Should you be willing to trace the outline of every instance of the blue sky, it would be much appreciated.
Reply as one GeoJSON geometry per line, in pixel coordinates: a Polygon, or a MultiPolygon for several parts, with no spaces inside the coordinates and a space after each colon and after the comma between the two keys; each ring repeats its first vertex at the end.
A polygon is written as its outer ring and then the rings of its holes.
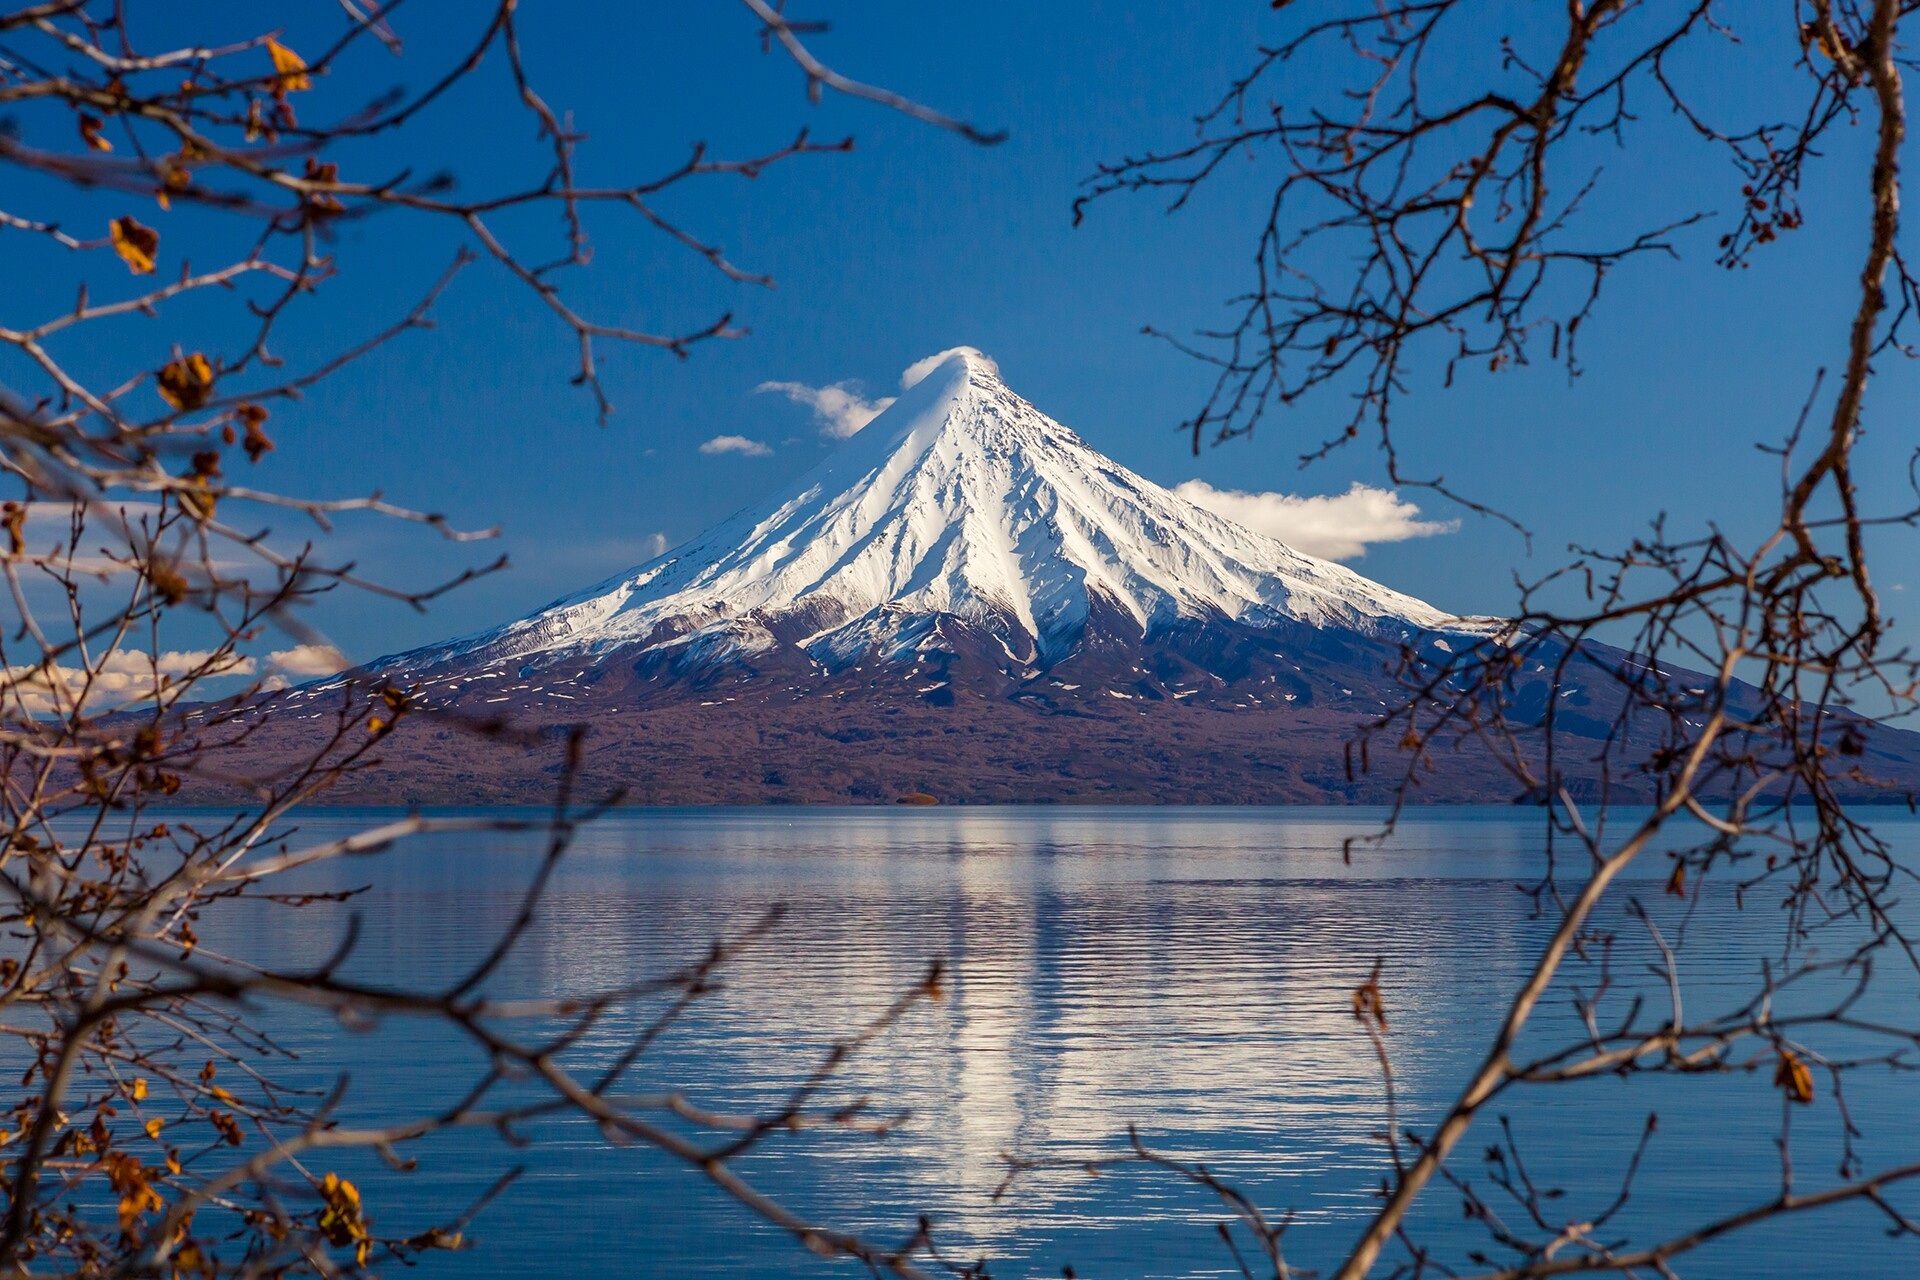
{"type": "MultiPolygon", "coordinates": [[[[1347,413],[1338,397],[1308,403],[1251,437],[1193,457],[1175,427],[1204,397],[1208,371],[1140,334],[1143,325],[1184,332],[1223,320],[1222,301],[1242,286],[1269,167],[1239,164],[1174,218],[1148,198],[1103,202],[1076,230],[1068,212],[1078,184],[1099,162],[1189,137],[1189,119],[1280,25],[1265,3],[1193,6],[821,3],[834,28],[814,48],[838,67],[1011,135],[987,149],[859,102],[808,103],[792,64],[762,55],[744,7],[574,0],[523,11],[534,81],[584,131],[583,178],[612,186],[645,179],[677,163],[695,138],[723,156],[766,152],[806,125],[819,138],[854,135],[853,155],[799,158],[748,182],[714,177],[674,194],[664,208],[778,288],[735,285],[617,208],[593,216],[594,263],[567,283],[582,312],[613,323],[689,329],[731,310],[752,336],[699,347],[690,360],[607,344],[601,354],[616,415],[599,427],[588,396],[571,385],[572,337],[496,268],[472,267],[437,308],[437,328],[387,347],[274,416],[279,449],[249,479],[316,496],[365,491],[375,474],[390,498],[476,526],[501,523],[513,570],[442,599],[428,616],[340,593],[314,619],[357,659],[497,623],[629,566],[784,483],[827,449],[804,407],[753,389],[765,381],[860,382],[870,397],[893,392],[902,368],[933,351],[968,343],[995,357],[1013,388],[1122,463],[1168,485],[1196,478],[1224,488],[1325,495],[1384,479],[1379,453],[1360,447],[1301,472],[1296,456],[1347,413]],[[765,442],[768,456],[699,451],[719,435],[765,442]]],[[[1751,448],[1785,433],[1820,364],[1836,362],[1865,210],[1845,136],[1808,199],[1811,226],[1742,273],[1713,268],[1711,227],[1683,240],[1682,260],[1623,267],[1588,332],[1584,378],[1546,366],[1467,378],[1443,392],[1437,362],[1416,369],[1399,417],[1411,464],[1510,512],[1536,531],[1532,552],[1513,531],[1414,492],[1429,517],[1462,520],[1456,533],[1373,548],[1356,566],[1394,587],[1459,611],[1498,612],[1513,602],[1512,576],[1545,573],[1572,543],[1618,545],[1664,509],[1684,528],[1713,519],[1738,531],[1762,515],[1775,462],[1751,448]]],[[[281,340],[290,357],[352,342],[401,313],[441,270],[459,242],[446,228],[396,217],[348,226],[336,246],[344,274],[281,340]]],[[[367,170],[452,168],[465,191],[498,190],[541,171],[543,156],[496,67],[364,160],[367,170]]],[[[1734,206],[1739,179],[1657,117],[1642,127],[1657,151],[1604,156],[1607,183],[1588,216],[1602,219],[1734,206]]],[[[370,51],[300,100],[307,114],[429,79],[467,47],[472,7],[425,0],[397,14],[405,57],[370,51]]],[[[452,547],[419,530],[354,520],[341,536],[366,568],[414,584],[496,552],[452,547]]],[[[1914,377],[1894,360],[1869,402],[1868,497],[1885,506],[1903,492],[1914,377]]],[[[0,233],[8,324],[68,305],[73,265],[0,233]]],[[[208,316],[186,308],[89,337],[107,353],[164,344],[208,316]]],[[[1705,93],[1734,113],[1761,109],[1736,62],[1693,66],[1705,93]]],[[[318,48],[338,26],[336,6],[283,7],[293,47],[318,48]]],[[[1879,572],[1897,618],[1915,565],[1910,547],[1890,539],[1879,572]]],[[[533,259],[552,254],[558,226],[545,214],[503,224],[533,259]]],[[[258,29],[258,7],[207,6],[244,34],[258,29]]],[[[70,215],[105,220],[116,197],[91,197],[70,215]]]]}

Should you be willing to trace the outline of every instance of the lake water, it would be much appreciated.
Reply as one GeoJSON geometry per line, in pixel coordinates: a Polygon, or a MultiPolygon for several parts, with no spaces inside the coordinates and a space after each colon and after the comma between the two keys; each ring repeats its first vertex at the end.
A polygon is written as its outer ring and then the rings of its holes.
{"type": "MultiPolygon", "coordinates": [[[[1387,1163],[1381,1071],[1349,995],[1380,961],[1402,1122],[1418,1132],[1449,1102],[1550,928],[1514,885],[1536,870],[1540,815],[1511,809],[1418,812],[1389,844],[1340,859],[1343,838],[1375,830],[1379,815],[1361,810],[868,809],[626,811],[587,827],[565,861],[528,940],[491,989],[533,996],[611,987],[685,963],[781,902],[789,914],[635,1070],[636,1092],[679,1088],[709,1108],[769,1106],[826,1051],[917,981],[932,956],[952,965],[944,1001],[921,1006],[852,1061],[825,1095],[913,1113],[893,1135],[780,1134],[740,1167],[758,1185],[825,1224],[899,1241],[925,1212],[953,1257],[988,1259],[995,1276],[1203,1276],[1239,1273],[1216,1233],[1224,1212],[1201,1189],[1148,1169],[1029,1174],[996,1203],[1006,1154],[1079,1161],[1123,1152],[1130,1123],[1156,1151],[1205,1162],[1276,1215],[1292,1208],[1288,1261],[1326,1274],[1368,1214],[1387,1163]]],[[[486,1132],[441,1136],[417,1145],[410,1175],[353,1166],[380,1231],[414,1231],[456,1213],[510,1165],[528,1170],[472,1227],[473,1250],[428,1261],[432,1276],[854,1275],[854,1263],[818,1261],[654,1150],[611,1146],[583,1120],[530,1125],[519,1149],[486,1132]]],[[[1553,1220],[1590,1219],[1610,1202],[1650,1111],[1660,1120],[1630,1201],[1603,1236],[1634,1239],[1767,1200],[1779,1190],[1782,1100],[1769,1064],[1748,1074],[1598,1080],[1518,1090],[1482,1118],[1454,1165],[1520,1230],[1527,1215],[1488,1186],[1481,1155],[1508,1116],[1536,1185],[1566,1189],[1546,1206],[1553,1220]]],[[[539,855],[537,836],[435,835],[309,878],[314,887],[373,886],[352,905],[365,926],[350,968],[368,978],[432,983],[470,966],[510,920],[539,855]]],[[[1665,859],[1651,859],[1607,912],[1616,1020],[1634,989],[1664,1000],[1645,929],[1622,914],[1636,895],[1679,950],[1691,1014],[1737,1005],[1779,940],[1777,899],[1708,884],[1691,906],[1661,892],[1665,859]]],[[[350,1070],[355,1118],[390,1118],[458,1095],[484,1064],[444,1029],[394,1019],[368,1031],[286,1016],[275,1025],[314,1077],[350,1070]]],[[[1915,1275],[1920,1246],[1887,1238],[1874,1211],[1847,1207],[1718,1245],[1675,1263],[1681,1276],[1915,1275]]],[[[1868,1169],[1920,1155],[1920,1078],[1880,1068],[1853,1075],[1847,1093],[1868,1169]]],[[[331,952],[349,909],[255,907],[214,924],[209,944],[279,961],[331,952]]],[[[1431,1188],[1414,1226],[1448,1266],[1473,1273],[1472,1251],[1510,1262],[1449,1187],[1431,1188]]],[[[1820,1099],[1791,1117],[1800,1190],[1835,1183],[1841,1119],[1823,1079],[1820,1099]]],[[[643,1005],[610,1018],[569,1060],[583,1071],[611,1060],[658,1009],[643,1005]]],[[[1569,985],[1593,986],[1596,969],[1576,964],[1542,1010],[1530,1046],[1557,1044],[1573,1031],[1569,985]]],[[[1913,1022],[1915,979],[1887,966],[1865,1008],[1913,1022]]],[[[326,810],[306,815],[296,843],[327,838],[395,815],[326,810]]],[[[1890,813],[1884,824],[1906,850],[1920,849],[1920,824],[1890,813]]],[[[1920,1210],[1920,1189],[1893,1198],[1920,1210]]]]}

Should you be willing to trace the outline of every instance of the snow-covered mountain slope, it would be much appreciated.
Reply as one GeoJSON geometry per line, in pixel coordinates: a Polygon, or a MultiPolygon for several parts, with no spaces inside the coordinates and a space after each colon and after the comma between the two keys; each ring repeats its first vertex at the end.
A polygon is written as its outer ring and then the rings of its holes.
{"type": "Polygon", "coordinates": [[[681,661],[720,660],[792,644],[831,670],[870,654],[892,658],[936,642],[941,619],[951,618],[997,635],[1012,659],[1045,665],[1075,650],[1093,626],[1146,638],[1183,620],[1228,619],[1254,629],[1287,621],[1393,641],[1416,632],[1476,628],[1434,607],[1234,524],[1117,465],[1011,391],[983,358],[956,353],[850,441],[783,492],[659,558],[498,629],[382,662],[383,667],[419,668],[447,661],[532,663],[626,651],[673,651],[681,661]]]}

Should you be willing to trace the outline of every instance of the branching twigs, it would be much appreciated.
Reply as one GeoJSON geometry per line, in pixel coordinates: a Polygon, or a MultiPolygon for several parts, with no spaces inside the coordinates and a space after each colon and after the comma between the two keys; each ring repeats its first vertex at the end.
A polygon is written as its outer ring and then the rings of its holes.
{"type": "MultiPolygon", "coordinates": [[[[494,535],[388,499],[386,475],[351,497],[301,495],[238,477],[276,451],[277,415],[375,350],[427,330],[468,264],[492,261],[578,340],[576,376],[606,413],[598,350],[609,340],[685,355],[697,342],[744,333],[728,315],[655,330],[584,313],[562,287],[591,257],[589,221],[610,214],[711,266],[723,287],[771,283],[664,209],[667,194],[697,183],[750,181],[777,164],[849,150],[852,139],[816,142],[805,129],[738,159],[699,146],[662,174],[589,182],[581,131],[536,88],[535,31],[515,0],[491,0],[475,17],[424,89],[336,111],[327,78],[361,55],[400,53],[404,3],[317,3],[339,34],[304,57],[276,27],[224,31],[168,11],[193,33],[156,52],[140,45],[156,7],[122,0],[62,0],[0,11],[0,169],[21,193],[63,183],[77,214],[64,227],[24,207],[0,210],[9,257],[73,274],[72,305],[51,315],[0,317],[12,384],[0,388],[0,573],[12,611],[0,634],[0,1035],[18,1099],[0,1117],[0,1272],[100,1277],[349,1275],[461,1244],[468,1222],[513,1181],[509,1170],[461,1213],[408,1235],[374,1229],[379,1187],[359,1188],[326,1167],[345,1148],[367,1148],[397,1166],[407,1145],[457,1127],[501,1132],[561,1111],[589,1117],[613,1139],[647,1141],[808,1246],[912,1277],[931,1240],[889,1249],[806,1220],[744,1180],[730,1162],[774,1131],[828,1128],[883,1134],[898,1120],[827,1099],[839,1063],[936,992],[930,977],[827,1057],[801,1090],[766,1114],[735,1114],[673,1088],[623,1093],[620,1086],[778,916],[776,911],[683,969],[574,992],[499,993],[578,828],[619,797],[574,797],[581,732],[564,740],[555,805],[547,819],[410,817],[337,839],[296,842],[297,813],[341,779],[380,762],[398,723],[428,719],[483,746],[553,747],[533,729],[456,717],[361,669],[290,696],[278,685],[347,663],[301,615],[334,589],[374,593],[418,607],[505,562],[455,569],[426,586],[387,583],[259,521],[296,517],[325,536],[343,512],[422,526],[457,545],[494,535]],[[291,912],[351,901],[359,890],[290,880],[428,834],[538,832],[547,852],[513,919],[460,977],[433,988],[353,977],[362,934],[351,916],[331,953],[313,961],[228,953],[213,931],[235,902],[291,912]],[[435,1111],[404,1095],[389,1125],[343,1125],[345,1079],[323,1096],[285,1083],[287,1055],[264,1021],[285,1008],[320,1009],[354,1026],[398,1017],[437,1023],[472,1049],[472,1080],[458,1100],[435,1111]],[[444,237],[448,264],[393,321],[319,352],[297,346],[296,316],[318,295],[345,294],[354,314],[375,313],[374,292],[333,233],[346,223],[396,220],[444,237]],[[452,182],[466,156],[413,152],[416,121],[495,74],[540,146],[533,169],[471,194],[452,182]],[[250,756],[266,722],[297,701],[310,733],[289,759],[250,756]],[[624,1013],[641,1027],[607,1062],[587,1049],[624,1013]],[[148,350],[118,333],[134,317],[168,323],[168,347],[148,350]],[[555,213],[556,246],[530,252],[520,213],[555,213]],[[262,652],[279,633],[296,641],[283,670],[262,652]],[[232,813],[174,805],[238,795],[247,803],[232,813]],[[501,1100],[508,1076],[538,1093],[501,1100]]],[[[814,87],[876,102],[983,144],[996,137],[832,70],[806,47],[813,29],[766,10],[759,19],[814,87]]]]}
{"type": "MultiPolygon", "coordinates": [[[[1895,904],[1913,874],[1859,804],[1915,797],[1911,764],[1888,764],[1886,719],[1915,711],[1920,664],[1892,646],[1867,561],[1869,540],[1920,526],[1920,508],[1867,511],[1855,476],[1875,365],[1905,353],[1917,289],[1900,239],[1907,3],[1897,0],[1808,0],[1737,33],[1709,0],[1671,6],[1597,0],[1514,19],[1468,0],[1398,0],[1286,11],[1292,25],[1199,118],[1194,142],[1100,166],[1074,211],[1120,191],[1162,194],[1179,210],[1236,157],[1275,165],[1245,289],[1226,328],[1181,346],[1215,368],[1206,403],[1184,424],[1194,446],[1248,432],[1277,408],[1323,391],[1351,396],[1337,433],[1300,450],[1309,462],[1373,429],[1393,480],[1405,482],[1394,412],[1425,362],[1450,380],[1471,362],[1496,370],[1548,353],[1574,373],[1604,285],[1629,262],[1674,256],[1708,215],[1611,189],[1592,141],[1645,150],[1690,140],[1731,162],[1737,195],[1714,251],[1722,267],[1758,264],[1763,248],[1807,223],[1799,198],[1818,164],[1836,164],[1835,126],[1861,124],[1872,154],[1842,188],[1857,194],[1860,270],[1846,280],[1844,358],[1777,445],[1782,477],[1771,507],[1732,494],[1741,537],[1710,522],[1676,535],[1664,519],[1621,551],[1576,550],[1573,564],[1527,584],[1505,625],[1465,644],[1409,643],[1400,667],[1404,696],[1360,732],[1349,764],[1400,770],[1403,804],[1426,774],[1468,749],[1502,768],[1543,813],[1544,865],[1526,890],[1552,928],[1485,1050],[1431,1131],[1390,1153],[1382,1204],[1333,1275],[1361,1280],[1398,1244],[1411,1252],[1400,1274],[1458,1274],[1443,1245],[1415,1240],[1408,1215],[1437,1179],[1459,1190],[1495,1245],[1524,1255],[1503,1277],[1601,1272],[1670,1275],[1669,1259],[1755,1223],[1859,1198],[1882,1210],[1898,1236],[1912,1229],[1881,1192],[1913,1170],[1861,1166],[1861,1118],[1842,1090],[1855,1069],[1912,1067],[1920,1024],[1863,1013],[1869,983],[1900,983],[1909,1008],[1920,957],[1895,904]],[[1707,1077],[1768,1070],[1782,1099],[1780,1196],[1648,1245],[1603,1240],[1655,1150],[1650,1127],[1623,1157],[1619,1192],[1593,1219],[1550,1219],[1510,1130],[1490,1176],[1527,1216],[1504,1223],[1457,1167],[1462,1144],[1494,1103],[1525,1089],[1647,1073],[1707,1077]],[[1777,904],[1782,929],[1745,1002],[1704,1017],[1683,976],[1693,910],[1708,891],[1777,904]],[[1643,997],[1619,980],[1611,913],[1624,873],[1661,857],[1668,895],[1688,901],[1672,931],[1640,912],[1661,993],[1643,997]],[[1844,1185],[1807,1193],[1796,1188],[1792,1118],[1821,1101],[1828,1080],[1844,1185]],[[1702,55],[1735,48],[1767,79],[1737,109],[1690,78],[1702,55]],[[1575,990],[1576,1037],[1561,1047],[1520,1050],[1580,964],[1599,971],[1575,990]],[[1288,72],[1307,60],[1341,69],[1330,91],[1288,72]],[[1818,991],[1831,1001],[1783,1013],[1779,1000],[1818,991]]],[[[1369,1029],[1391,1086],[1383,1027],[1369,1029]]]]}
{"type": "MultiPolygon", "coordinates": [[[[1008,1152],[1001,1156],[1008,1170],[992,1194],[996,1202],[1006,1196],[1025,1175],[1042,1171],[1080,1172],[1092,1177],[1112,1168],[1135,1165],[1166,1172],[1205,1190],[1221,1204],[1251,1236],[1270,1267],[1275,1280],[1290,1280],[1301,1273],[1288,1266],[1283,1247],[1284,1237],[1294,1218],[1290,1211],[1275,1222],[1247,1196],[1201,1163],[1184,1162],[1148,1148],[1135,1126],[1127,1126],[1128,1150],[1123,1155],[1087,1160],[1072,1160],[1030,1157],[1008,1152]]],[[[1229,1226],[1222,1224],[1219,1232],[1243,1274],[1250,1274],[1229,1226]]]]}
{"type": "Polygon", "coordinates": [[[764,31],[786,51],[806,76],[809,96],[817,101],[825,90],[871,101],[984,145],[994,145],[1006,140],[1005,131],[984,131],[966,122],[941,113],[894,92],[845,77],[816,58],[801,39],[802,32],[823,30],[823,24],[799,24],[785,16],[780,5],[770,5],[764,0],[741,0],[764,25],[764,31]]]}

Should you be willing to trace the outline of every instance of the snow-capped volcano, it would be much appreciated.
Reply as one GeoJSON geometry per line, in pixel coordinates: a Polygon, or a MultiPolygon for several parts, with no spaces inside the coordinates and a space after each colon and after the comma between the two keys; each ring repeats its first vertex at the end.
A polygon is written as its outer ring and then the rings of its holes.
{"type": "Polygon", "coordinates": [[[1114,463],[1010,390],[987,359],[956,352],[851,440],[784,491],[654,560],[498,629],[383,662],[398,667],[509,662],[521,667],[622,652],[651,653],[682,663],[743,659],[790,646],[831,671],[870,655],[894,659],[941,646],[948,623],[997,637],[1011,661],[1047,667],[1097,636],[1138,642],[1180,624],[1224,620],[1254,629],[1303,624],[1392,642],[1416,633],[1471,625],[1333,563],[1304,555],[1192,503],[1114,463]]]}
{"type": "MultiPolygon", "coordinates": [[[[1010,391],[984,356],[954,352],[813,471],[686,545],[511,624],[262,698],[218,721],[244,741],[253,778],[306,772],[316,730],[336,732],[358,700],[383,717],[397,682],[417,713],[384,723],[376,758],[355,753],[326,795],[338,803],[529,804],[593,795],[652,805],[941,802],[1223,804],[1537,801],[1541,764],[1485,742],[1474,722],[1354,739],[1400,706],[1423,707],[1429,670],[1407,664],[1407,653],[1472,663],[1498,624],[1449,614],[1237,524],[1119,466],[1010,391]]],[[[1632,655],[1590,643],[1566,663],[1513,670],[1501,714],[1506,727],[1551,729],[1563,796],[1651,797],[1611,744],[1660,741],[1668,719],[1634,721],[1620,690],[1645,668],[1632,655]]],[[[1920,736],[1889,731],[1873,738],[1864,758],[1920,788],[1920,736]]]]}

